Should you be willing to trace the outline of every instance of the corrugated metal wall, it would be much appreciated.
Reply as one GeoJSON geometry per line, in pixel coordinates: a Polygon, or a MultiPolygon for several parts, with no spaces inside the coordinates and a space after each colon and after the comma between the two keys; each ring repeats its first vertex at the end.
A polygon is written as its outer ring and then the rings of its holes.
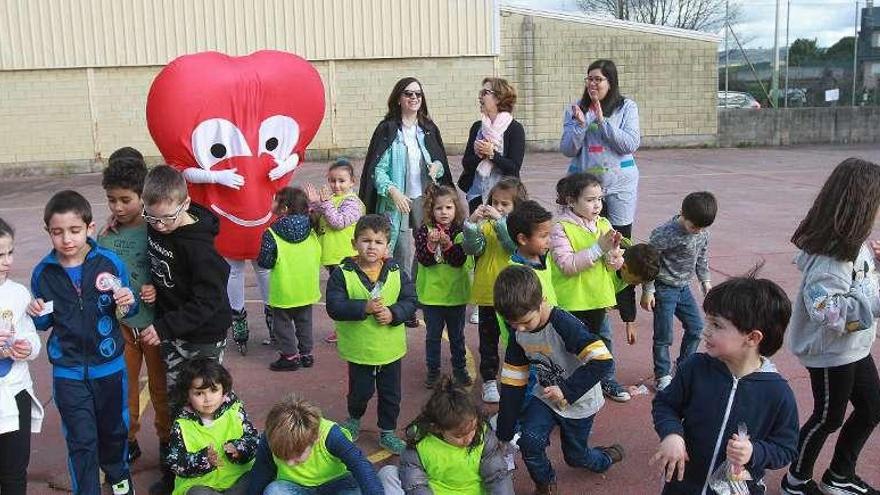
{"type": "Polygon", "coordinates": [[[233,55],[244,55],[260,49],[280,49],[293,52],[312,60],[476,56],[496,54],[494,31],[496,19],[494,0],[0,0],[0,70],[163,65],[179,55],[206,50],[216,50],[233,55]]]}

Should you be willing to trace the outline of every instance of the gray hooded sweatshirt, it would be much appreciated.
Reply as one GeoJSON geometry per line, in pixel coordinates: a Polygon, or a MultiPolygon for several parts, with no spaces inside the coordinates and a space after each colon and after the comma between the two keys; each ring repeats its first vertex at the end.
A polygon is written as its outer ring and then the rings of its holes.
{"type": "Polygon", "coordinates": [[[872,250],[865,243],[860,249],[855,262],[847,262],[826,256],[799,252],[796,256],[794,262],[803,275],[797,298],[793,302],[792,315],[787,332],[788,346],[804,366],[814,368],[828,368],[853,363],[867,356],[876,337],[876,318],[880,317],[880,289],[872,250]]]}

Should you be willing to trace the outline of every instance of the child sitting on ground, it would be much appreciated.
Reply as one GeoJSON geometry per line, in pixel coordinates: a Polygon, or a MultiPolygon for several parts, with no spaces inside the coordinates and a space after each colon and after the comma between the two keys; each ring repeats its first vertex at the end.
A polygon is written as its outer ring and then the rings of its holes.
{"type": "Polygon", "coordinates": [[[497,436],[503,443],[512,440],[516,420],[520,420],[522,435],[518,442],[524,462],[535,485],[537,495],[556,494],[555,473],[546,454],[550,433],[559,425],[564,459],[567,464],[601,473],[624,458],[623,448],[616,444],[609,447],[588,447],[588,442],[595,416],[604,403],[600,381],[610,368],[613,358],[601,338],[588,332],[586,326],[574,316],[547,303],[534,270],[525,266],[510,266],[499,273],[494,292],[496,308],[514,333],[507,348],[502,373],[501,399],[497,436]],[[530,393],[534,396],[522,412],[530,364],[535,368],[538,383],[530,393]]]}
{"type": "Polygon", "coordinates": [[[755,278],[754,271],[747,276],[730,278],[709,291],[703,303],[708,325],[703,334],[706,352],[695,354],[681,363],[670,384],[654,398],[652,411],[655,429],[662,440],[652,463],[659,461],[666,483],[662,494],[699,494],[712,487],[709,478],[726,459],[730,466],[725,480],[747,471],[750,477],[748,494],[764,494],[764,469],[781,469],[795,458],[798,435],[798,413],[794,395],[786,380],[780,375],[769,359],[782,345],[785,331],[791,314],[791,303],[783,290],[771,280],[755,278]]]}
{"type": "Polygon", "coordinates": [[[270,409],[266,422],[266,429],[259,441],[255,463],[252,472],[248,495],[284,495],[299,494],[322,495],[383,495],[382,487],[372,466],[360,450],[350,439],[347,432],[332,422],[322,417],[320,410],[310,402],[289,395],[270,409]]]}
{"type": "Polygon", "coordinates": [[[413,316],[416,308],[416,296],[413,284],[397,262],[388,257],[388,244],[391,234],[391,225],[386,216],[371,214],[361,218],[356,225],[353,243],[359,255],[344,260],[342,265],[332,273],[327,285],[326,306],[328,314],[336,323],[338,339],[337,348],[340,357],[348,363],[349,387],[347,399],[348,419],[339,426],[349,431],[353,440],[359,437],[360,421],[375,390],[378,389],[378,424],[380,431],[379,446],[395,454],[400,454],[406,445],[395,433],[401,400],[401,361],[407,350],[404,323],[413,316]]]}
{"type": "Polygon", "coordinates": [[[512,475],[505,461],[503,448],[469,392],[446,375],[439,380],[434,392],[418,416],[407,429],[407,448],[401,456],[399,467],[387,466],[380,470],[379,475],[387,495],[430,493],[437,494],[473,494],[514,495],[512,475]]]}
{"type": "Polygon", "coordinates": [[[173,495],[245,495],[249,480],[248,474],[253,464],[259,434],[249,419],[243,405],[232,390],[232,377],[222,365],[207,356],[187,361],[174,390],[176,404],[185,404],[172,425],[168,461],[175,478],[173,495]]]}
{"type": "Polygon", "coordinates": [[[285,187],[276,194],[272,211],[279,217],[263,235],[260,252],[257,262],[260,267],[270,269],[268,303],[272,311],[273,333],[277,341],[280,357],[269,365],[271,371],[295,371],[301,367],[308,368],[314,366],[312,319],[312,305],[321,299],[320,276],[321,248],[318,238],[311,227],[308,200],[305,192],[299,188],[285,187]]]}

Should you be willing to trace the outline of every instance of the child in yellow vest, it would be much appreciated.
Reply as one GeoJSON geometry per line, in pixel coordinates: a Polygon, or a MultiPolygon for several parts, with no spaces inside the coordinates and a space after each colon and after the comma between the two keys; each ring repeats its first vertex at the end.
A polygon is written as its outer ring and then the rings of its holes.
{"type": "MultiPolygon", "coordinates": [[[[318,218],[318,238],[321,244],[321,263],[329,273],[342,262],[345,258],[356,254],[351,242],[354,236],[354,230],[357,220],[366,213],[364,204],[353,190],[355,182],[355,173],[352,164],[346,158],[338,158],[329,168],[327,174],[327,185],[318,190],[312,184],[307,184],[305,189],[308,196],[311,209],[318,218]]],[[[329,343],[336,343],[336,334],[333,332],[324,339],[329,343]]]]}
{"type": "MultiPolygon", "coordinates": [[[[571,313],[583,322],[590,332],[600,336],[608,348],[612,350],[611,326],[606,324],[606,309],[616,305],[616,292],[614,282],[615,271],[621,267],[622,259],[618,252],[621,236],[612,227],[607,219],[600,216],[603,200],[603,192],[599,178],[587,173],[575,173],[565,177],[557,183],[557,202],[560,206],[558,218],[551,234],[552,277],[558,300],[559,307],[571,313]]],[[[613,366],[602,382],[603,393],[613,400],[624,403],[632,396],[616,381],[613,366]]]]}
{"type": "Polygon", "coordinates": [[[326,305],[328,315],[335,321],[338,338],[337,349],[341,358],[348,363],[349,387],[347,398],[348,419],[339,426],[349,431],[354,441],[358,437],[361,419],[374,392],[378,388],[378,425],[380,430],[379,445],[394,454],[402,452],[406,444],[395,434],[400,409],[401,391],[401,361],[406,352],[406,339],[404,323],[413,316],[416,308],[416,295],[412,282],[396,261],[387,257],[391,228],[389,220],[383,215],[369,214],[361,218],[356,225],[353,244],[358,253],[356,257],[346,258],[337,270],[333,271],[327,284],[326,305]]]}
{"type": "Polygon", "coordinates": [[[466,363],[464,330],[466,307],[470,290],[470,282],[468,270],[465,265],[467,259],[462,246],[463,237],[462,228],[465,211],[462,206],[458,193],[452,187],[440,185],[429,185],[423,195],[425,221],[415,234],[415,245],[416,257],[419,264],[416,286],[418,299],[425,315],[426,329],[426,353],[427,375],[424,385],[429,389],[434,387],[440,377],[441,361],[441,336],[445,325],[448,336],[454,377],[461,384],[467,386],[472,385],[472,380],[465,368],[466,363]]]}
{"type": "Polygon", "coordinates": [[[402,495],[406,493],[431,493],[435,495],[514,495],[512,474],[504,458],[504,452],[501,444],[469,392],[455,383],[450,377],[446,376],[439,380],[437,387],[420,414],[407,429],[407,448],[401,456],[399,467],[387,466],[381,469],[379,473],[386,495],[402,495]]]}
{"type": "Polygon", "coordinates": [[[311,227],[307,194],[299,188],[285,187],[276,194],[272,211],[279,217],[263,235],[260,254],[257,262],[260,267],[270,269],[268,303],[272,311],[274,325],[273,332],[277,340],[280,356],[268,367],[273,371],[295,371],[301,367],[308,368],[314,366],[312,327],[312,305],[320,300],[320,275],[321,247],[317,236],[311,227]]]}
{"type": "Polygon", "coordinates": [[[478,256],[475,267],[470,302],[478,306],[479,316],[479,332],[480,374],[483,381],[482,400],[488,403],[498,403],[500,399],[496,378],[499,367],[498,346],[500,331],[495,315],[493,304],[493,286],[498,273],[509,265],[510,255],[516,248],[509,236],[506,225],[506,215],[512,211],[517,204],[527,198],[526,189],[519,179],[512,177],[503,177],[489,192],[489,203],[478,206],[464,225],[464,250],[467,255],[478,256]]]}
{"type": "Polygon", "coordinates": [[[176,418],[172,426],[169,448],[168,461],[175,478],[173,495],[211,495],[215,494],[240,495],[247,493],[249,478],[248,474],[252,467],[258,440],[258,432],[250,421],[242,403],[232,391],[232,378],[228,371],[215,360],[205,357],[200,357],[187,362],[174,389],[174,403],[186,404],[176,418]]]}
{"type": "Polygon", "coordinates": [[[323,417],[320,410],[308,401],[289,395],[272,407],[267,417],[265,433],[260,437],[248,492],[249,495],[286,495],[299,494],[322,495],[383,495],[382,487],[370,462],[351,440],[347,431],[323,417]]]}

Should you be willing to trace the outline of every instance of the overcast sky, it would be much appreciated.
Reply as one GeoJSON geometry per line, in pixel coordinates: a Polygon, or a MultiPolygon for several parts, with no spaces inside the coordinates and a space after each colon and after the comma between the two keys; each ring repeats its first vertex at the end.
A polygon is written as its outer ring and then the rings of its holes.
{"type": "MultiPolygon", "coordinates": [[[[819,46],[828,47],[844,36],[852,36],[856,2],[844,0],[791,0],[790,41],[800,38],[818,38],[819,46]]],[[[743,22],[733,28],[741,40],[749,40],[746,46],[751,49],[761,47],[772,48],[773,42],[775,7],[775,0],[737,0],[742,4],[745,16],[743,22]]],[[[505,4],[523,5],[532,8],[580,12],[576,0],[500,0],[505,4]]],[[[781,0],[780,47],[785,45],[785,18],[786,0],[781,0]]],[[[861,0],[860,6],[864,7],[865,1],[861,0]]]]}

